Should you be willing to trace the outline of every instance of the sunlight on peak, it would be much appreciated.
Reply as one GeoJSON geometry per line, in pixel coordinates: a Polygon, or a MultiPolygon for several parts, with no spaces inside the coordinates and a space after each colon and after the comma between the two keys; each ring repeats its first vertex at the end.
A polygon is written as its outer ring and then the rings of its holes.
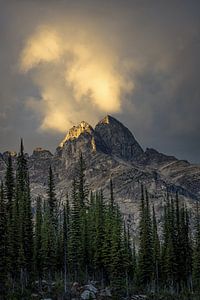
{"type": "Polygon", "coordinates": [[[84,121],[81,121],[79,125],[75,126],[72,127],[68,132],[66,136],[62,142],[60,143],[59,147],[63,147],[66,141],[71,140],[73,140],[79,137],[82,133],[86,133],[91,134],[93,133],[93,127],[92,129],[91,125],[84,121]]]}

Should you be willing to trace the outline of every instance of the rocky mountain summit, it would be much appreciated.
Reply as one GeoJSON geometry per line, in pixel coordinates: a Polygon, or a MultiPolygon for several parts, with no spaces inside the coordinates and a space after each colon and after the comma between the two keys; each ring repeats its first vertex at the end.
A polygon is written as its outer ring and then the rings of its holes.
{"type": "MultiPolygon", "coordinates": [[[[78,160],[81,150],[86,164],[86,174],[88,186],[93,190],[104,189],[105,198],[109,198],[109,182],[112,177],[114,187],[115,198],[125,216],[130,218],[132,222],[137,222],[137,218],[139,209],[140,188],[142,182],[149,191],[151,200],[154,204],[157,212],[162,209],[167,192],[173,196],[176,192],[191,206],[198,200],[200,200],[200,166],[191,164],[187,161],[179,160],[177,158],[160,153],[153,149],[148,148],[144,151],[128,128],[111,116],[107,116],[93,128],[87,123],[83,121],[78,126],[74,126],[68,131],[66,136],[56,150],[55,154],[51,154],[50,151],[40,148],[36,148],[30,156],[27,155],[30,171],[30,177],[32,192],[34,196],[41,195],[45,195],[47,186],[49,165],[51,165],[53,170],[59,199],[63,197],[71,190],[71,182],[75,174],[78,160]]],[[[5,172],[7,159],[9,152],[0,154],[0,178],[3,179],[5,172]]],[[[13,162],[15,167],[17,154],[12,151],[13,162]]]]}

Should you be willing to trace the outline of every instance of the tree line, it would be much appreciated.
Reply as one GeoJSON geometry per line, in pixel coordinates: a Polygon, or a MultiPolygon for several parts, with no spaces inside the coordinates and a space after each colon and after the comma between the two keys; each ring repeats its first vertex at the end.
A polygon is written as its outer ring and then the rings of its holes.
{"type": "Polygon", "coordinates": [[[8,158],[5,179],[1,184],[0,193],[0,294],[3,300],[14,295],[21,297],[32,291],[34,283],[38,283],[39,289],[42,289],[42,281],[47,280],[49,292],[51,294],[52,283],[59,280],[62,284],[63,291],[67,292],[69,282],[80,282],[85,283],[91,280],[98,281],[101,286],[111,286],[116,294],[124,293],[128,296],[134,292],[146,292],[160,293],[164,291],[178,294],[184,291],[200,293],[200,214],[197,206],[195,217],[195,228],[191,231],[191,215],[184,203],[180,202],[178,195],[174,199],[168,195],[166,201],[161,225],[157,226],[155,208],[150,206],[148,191],[141,185],[140,223],[139,228],[139,243],[135,244],[134,238],[130,235],[130,226],[125,222],[115,201],[112,180],[110,180],[110,199],[105,199],[102,190],[95,192],[89,191],[85,174],[85,164],[81,153],[71,188],[60,205],[56,196],[53,171],[50,165],[46,199],[37,198],[35,208],[32,207],[28,166],[24,150],[22,141],[17,160],[16,176],[14,174],[11,155],[8,158]],[[158,227],[163,230],[158,232],[158,227]]]}

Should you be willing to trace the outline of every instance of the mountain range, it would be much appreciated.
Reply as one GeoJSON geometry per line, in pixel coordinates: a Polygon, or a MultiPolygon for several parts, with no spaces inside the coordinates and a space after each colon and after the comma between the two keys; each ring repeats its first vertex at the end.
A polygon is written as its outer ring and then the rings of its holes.
{"type": "MultiPolygon", "coordinates": [[[[33,199],[38,195],[42,195],[45,197],[47,188],[49,167],[51,164],[54,175],[58,199],[60,200],[65,197],[66,193],[70,193],[71,183],[75,174],[79,157],[81,150],[86,166],[86,175],[88,187],[92,190],[96,190],[103,189],[105,197],[108,200],[110,180],[112,178],[114,189],[114,193],[116,201],[119,205],[124,216],[137,226],[139,210],[141,183],[147,188],[151,201],[154,205],[157,213],[163,208],[167,193],[174,197],[177,191],[181,198],[184,199],[188,206],[193,206],[200,198],[200,165],[191,164],[187,161],[178,159],[159,152],[154,149],[148,148],[144,151],[128,128],[126,128],[123,124],[113,117],[108,115],[99,122],[94,128],[84,121],[73,127],[68,131],[66,136],[57,148],[53,155],[48,149],[36,148],[30,156],[27,153],[27,158],[29,166],[31,187],[33,199]]],[[[0,179],[4,179],[8,155],[12,154],[14,169],[16,165],[17,153],[8,151],[0,154],[0,179]]]]}

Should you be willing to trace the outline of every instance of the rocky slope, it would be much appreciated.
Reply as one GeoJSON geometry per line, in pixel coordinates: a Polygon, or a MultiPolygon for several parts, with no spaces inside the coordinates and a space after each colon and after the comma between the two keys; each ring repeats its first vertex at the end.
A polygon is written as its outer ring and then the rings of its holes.
{"type": "MultiPolygon", "coordinates": [[[[32,192],[35,198],[38,194],[45,195],[48,179],[48,170],[50,165],[52,166],[59,198],[65,197],[66,192],[70,192],[71,181],[75,174],[80,151],[81,151],[85,160],[87,169],[86,174],[89,187],[93,190],[103,189],[106,197],[109,198],[109,179],[113,179],[114,188],[116,201],[118,202],[124,215],[131,220],[132,224],[137,223],[139,210],[140,188],[142,182],[149,190],[151,200],[155,205],[157,211],[161,211],[165,199],[167,191],[173,195],[177,190],[181,197],[185,199],[188,205],[192,206],[197,200],[200,200],[200,165],[193,165],[186,161],[181,161],[174,157],[162,154],[153,149],[148,149],[144,152],[130,131],[124,125],[111,116],[107,116],[93,128],[87,123],[83,121],[77,126],[72,127],[58,147],[54,155],[47,150],[39,148],[35,149],[32,155],[27,156],[30,169],[30,176],[32,192]]],[[[0,155],[0,178],[3,179],[5,173],[8,151],[0,155]]],[[[14,167],[16,163],[16,153],[12,153],[14,167]]]]}

